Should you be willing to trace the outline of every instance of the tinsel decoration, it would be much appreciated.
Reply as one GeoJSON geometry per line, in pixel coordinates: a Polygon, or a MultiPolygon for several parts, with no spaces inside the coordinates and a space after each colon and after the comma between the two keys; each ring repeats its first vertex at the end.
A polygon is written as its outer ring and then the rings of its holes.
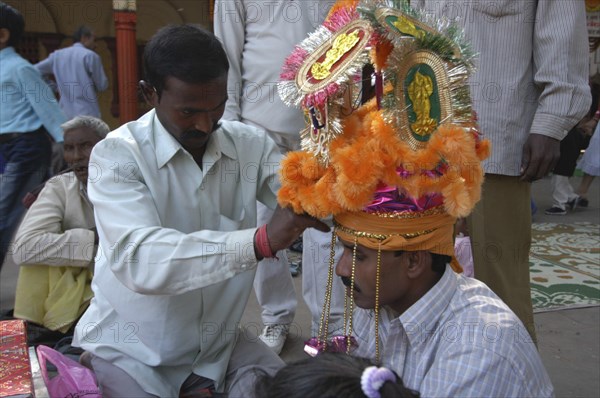
{"type": "Polygon", "coordinates": [[[359,93],[355,85],[360,82],[363,66],[369,62],[369,47],[372,41],[373,30],[370,24],[361,18],[356,9],[356,1],[341,1],[338,5],[334,6],[323,24],[298,45],[284,63],[278,86],[278,91],[283,102],[290,106],[300,106],[304,111],[309,125],[301,134],[302,149],[311,153],[324,164],[329,162],[328,150],[330,142],[341,133],[341,117],[352,112],[356,99],[359,93]]]}

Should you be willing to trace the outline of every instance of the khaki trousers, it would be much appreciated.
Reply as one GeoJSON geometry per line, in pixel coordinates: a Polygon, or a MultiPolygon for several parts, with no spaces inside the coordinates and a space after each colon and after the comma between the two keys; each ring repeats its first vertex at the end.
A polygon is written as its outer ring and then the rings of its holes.
{"type": "Polygon", "coordinates": [[[524,324],[533,341],[536,342],[530,286],[529,257],[531,242],[531,210],[530,183],[521,182],[518,177],[486,174],[482,190],[482,198],[467,220],[472,246],[475,278],[485,283],[505,302],[524,324]]]}

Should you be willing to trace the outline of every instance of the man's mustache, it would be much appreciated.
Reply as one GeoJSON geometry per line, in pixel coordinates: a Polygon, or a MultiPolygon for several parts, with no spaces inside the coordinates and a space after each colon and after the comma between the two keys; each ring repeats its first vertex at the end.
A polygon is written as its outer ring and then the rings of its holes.
{"type": "Polygon", "coordinates": [[[216,130],[221,127],[221,124],[218,122],[213,125],[213,126],[210,132],[206,132],[201,130],[193,129],[195,130],[188,130],[184,132],[183,131],[181,138],[184,139],[198,137],[202,137],[208,135],[216,130]]]}
{"type": "MultiPolygon", "coordinates": [[[[347,287],[352,287],[352,282],[350,278],[343,276],[341,278],[343,284],[347,287]]],[[[354,285],[354,288],[355,290],[360,292],[360,289],[356,286],[356,282],[354,285]]]]}

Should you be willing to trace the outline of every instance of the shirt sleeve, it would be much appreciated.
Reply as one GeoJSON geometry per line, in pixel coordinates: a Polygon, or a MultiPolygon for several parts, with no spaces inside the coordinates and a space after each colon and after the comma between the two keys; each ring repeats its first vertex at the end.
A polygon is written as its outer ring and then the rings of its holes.
{"type": "Polygon", "coordinates": [[[588,44],[585,20],[586,20],[584,1],[538,1],[537,5],[533,49],[535,69],[534,82],[541,90],[538,106],[530,132],[545,135],[560,140],[564,138],[568,132],[589,110],[591,103],[591,94],[588,82],[588,44]],[[555,54],[562,54],[558,58],[555,54]]]}
{"type": "Polygon", "coordinates": [[[85,56],[87,70],[91,77],[95,87],[97,91],[105,91],[108,87],[108,80],[105,73],[103,68],[101,59],[99,55],[93,52],[91,52],[85,56]]]}
{"type": "Polygon", "coordinates": [[[41,61],[34,65],[37,70],[43,75],[48,75],[53,74],[53,62],[54,58],[53,54],[50,54],[47,58],[41,61]]]}
{"type": "Polygon", "coordinates": [[[276,209],[277,203],[277,193],[281,186],[279,175],[280,167],[283,155],[275,142],[264,132],[264,143],[263,156],[260,165],[259,185],[257,191],[257,199],[266,206],[272,210],[276,209]]]}
{"type": "MultiPolygon", "coordinates": [[[[103,258],[102,262],[107,263],[114,275],[129,289],[142,294],[180,294],[224,281],[242,272],[255,268],[257,263],[254,247],[255,228],[228,231],[204,230],[188,233],[163,225],[150,188],[147,184],[139,166],[140,158],[133,155],[136,150],[133,143],[121,138],[107,138],[94,147],[90,162],[98,169],[98,178],[88,184],[89,197],[94,205],[96,223],[100,240],[100,252],[103,258]]],[[[169,206],[186,206],[183,201],[170,203],[169,206]]]]}
{"type": "Polygon", "coordinates": [[[214,21],[214,30],[215,34],[221,41],[226,52],[230,65],[228,75],[228,98],[225,111],[223,118],[226,120],[241,120],[241,114],[240,102],[243,89],[242,84],[242,60],[245,38],[245,15],[243,2],[238,0],[216,0],[215,4],[214,21]]]}
{"type": "MultiPolygon", "coordinates": [[[[65,186],[59,179],[68,177],[62,175],[49,180],[37,199],[28,211],[16,234],[13,258],[18,265],[38,265],[86,267],[94,260],[94,231],[82,228],[63,230],[63,221],[66,216],[66,197],[65,186]]],[[[71,214],[72,217],[78,216],[71,214]]]]}
{"type": "Polygon", "coordinates": [[[48,132],[56,142],[63,142],[63,133],[61,125],[66,119],[58,104],[51,88],[43,80],[39,72],[35,67],[29,65],[17,70],[18,78],[24,85],[24,95],[48,132]]]}

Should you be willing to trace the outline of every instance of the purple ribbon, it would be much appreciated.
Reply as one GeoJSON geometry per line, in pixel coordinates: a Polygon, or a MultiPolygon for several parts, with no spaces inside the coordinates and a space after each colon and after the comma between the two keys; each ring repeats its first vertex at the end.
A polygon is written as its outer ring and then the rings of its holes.
{"type": "Polygon", "coordinates": [[[389,381],[396,383],[397,379],[395,373],[388,368],[382,367],[370,366],[365,369],[361,377],[361,387],[364,394],[369,398],[381,398],[379,390],[385,382],[389,381]]]}

